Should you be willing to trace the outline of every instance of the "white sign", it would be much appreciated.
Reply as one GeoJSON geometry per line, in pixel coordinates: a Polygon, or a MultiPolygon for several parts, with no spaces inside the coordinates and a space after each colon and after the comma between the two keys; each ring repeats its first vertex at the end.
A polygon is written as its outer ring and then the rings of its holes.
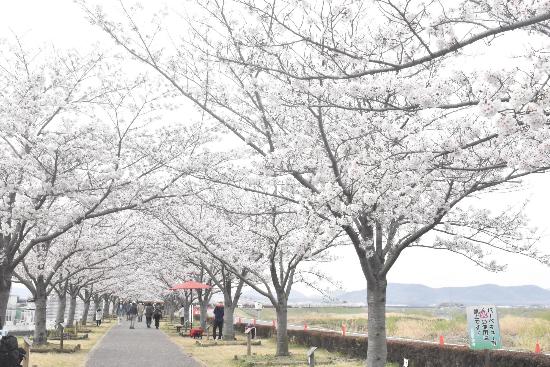
{"type": "Polygon", "coordinates": [[[408,367],[409,365],[409,361],[408,359],[404,359],[403,367],[408,367]]]}
{"type": "Polygon", "coordinates": [[[255,309],[258,310],[262,310],[263,306],[261,303],[257,302],[255,302],[255,309]]]}
{"type": "Polygon", "coordinates": [[[498,349],[502,346],[501,341],[498,316],[496,306],[492,305],[481,305],[475,306],[467,307],[467,316],[470,339],[470,345],[471,349],[498,349]]]}

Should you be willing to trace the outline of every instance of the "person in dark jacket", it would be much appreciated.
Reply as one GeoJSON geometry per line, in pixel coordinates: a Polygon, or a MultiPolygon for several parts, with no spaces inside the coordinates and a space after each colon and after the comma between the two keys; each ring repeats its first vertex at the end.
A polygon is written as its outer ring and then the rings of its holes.
{"type": "Polygon", "coordinates": [[[146,322],[147,328],[150,328],[154,311],[154,309],[152,305],[148,303],[145,309],[146,322]]]}
{"type": "Polygon", "coordinates": [[[26,351],[18,346],[18,341],[16,337],[12,335],[6,335],[0,337],[0,366],[5,367],[20,367],[23,360],[26,356],[26,351]]]}
{"type": "Polygon", "coordinates": [[[157,304],[154,309],[153,316],[153,317],[155,321],[155,325],[156,329],[159,329],[160,320],[162,316],[162,311],[160,307],[161,306],[157,304]]]}
{"type": "Polygon", "coordinates": [[[218,329],[219,330],[218,339],[222,339],[222,334],[224,319],[224,307],[223,303],[219,302],[215,307],[213,313],[214,313],[213,330],[213,338],[215,341],[216,337],[216,329],[218,329]]]}
{"type": "Polygon", "coordinates": [[[134,329],[135,320],[138,312],[137,311],[137,306],[135,302],[134,302],[130,305],[128,313],[130,317],[130,329],[134,329]]]}

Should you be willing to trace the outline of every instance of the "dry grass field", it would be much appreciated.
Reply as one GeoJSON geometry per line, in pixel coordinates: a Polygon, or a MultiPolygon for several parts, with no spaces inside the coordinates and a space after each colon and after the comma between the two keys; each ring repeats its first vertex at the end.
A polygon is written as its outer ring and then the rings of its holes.
{"type": "MultiPolygon", "coordinates": [[[[415,339],[429,341],[438,341],[440,336],[444,336],[446,343],[468,344],[467,325],[465,311],[457,309],[440,310],[427,308],[423,309],[402,308],[398,309],[389,309],[387,315],[387,324],[388,336],[415,339]]],[[[504,348],[533,351],[538,340],[544,350],[550,350],[550,309],[504,308],[499,308],[500,325],[504,348]]],[[[290,308],[288,313],[289,323],[301,325],[307,323],[309,327],[323,327],[336,330],[340,330],[342,323],[346,324],[348,331],[367,333],[367,309],[358,307],[313,307],[311,308],[290,308]]],[[[266,308],[261,311],[260,318],[269,320],[275,319],[274,309],[266,308]]],[[[247,318],[257,316],[254,310],[239,309],[236,315],[247,318]]]]}

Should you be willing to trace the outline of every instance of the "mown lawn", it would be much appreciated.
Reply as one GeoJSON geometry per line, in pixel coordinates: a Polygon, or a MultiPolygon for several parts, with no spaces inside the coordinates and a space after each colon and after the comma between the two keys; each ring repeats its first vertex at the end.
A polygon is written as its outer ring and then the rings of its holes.
{"type": "MultiPolygon", "coordinates": [[[[196,340],[188,337],[182,337],[177,334],[174,329],[169,327],[165,322],[161,327],[173,342],[183,348],[184,352],[188,354],[208,367],[243,367],[248,366],[251,359],[246,357],[246,345],[222,345],[206,347],[202,347],[198,345],[196,340]]],[[[297,367],[307,366],[307,348],[301,346],[295,345],[290,346],[291,357],[274,358],[276,347],[274,339],[261,339],[262,346],[252,346],[252,360],[257,361],[277,363],[283,363],[286,361],[297,367]],[[293,364],[297,362],[303,361],[303,364],[293,364]]],[[[332,360],[330,366],[337,367],[364,367],[364,361],[355,359],[350,359],[334,353],[330,353],[325,350],[318,349],[315,354],[316,360],[320,362],[332,360]]],[[[238,339],[244,341],[244,336],[240,335],[238,339]]],[[[387,367],[397,367],[390,364],[387,367]]]]}
{"type": "MultiPolygon", "coordinates": [[[[64,346],[72,347],[78,344],[82,345],[80,351],[73,353],[65,353],[61,354],[55,353],[31,353],[29,362],[29,366],[46,367],[84,367],[87,360],[88,354],[90,351],[107,331],[116,323],[113,322],[104,322],[100,327],[92,326],[91,323],[85,328],[92,330],[92,332],[88,334],[89,338],[81,340],[64,340],[64,346]]],[[[19,345],[23,346],[23,339],[19,337],[19,345]]],[[[59,345],[59,341],[50,341],[50,343],[59,345]]]]}

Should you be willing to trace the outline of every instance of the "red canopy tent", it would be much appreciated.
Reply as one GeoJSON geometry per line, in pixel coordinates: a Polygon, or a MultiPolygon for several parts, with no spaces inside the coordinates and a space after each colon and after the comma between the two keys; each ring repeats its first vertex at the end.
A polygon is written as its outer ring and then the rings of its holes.
{"type": "Polygon", "coordinates": [[[208,289],[212,288],[210,285],[202,283],[195,281],[187,281],[173,286],[168,290],[185,290],[204,289],[208,289]]]}
{"type": "MultiPolygon", "coordinates": [[[[172,286],[172,287],[168,289],[173,291],[184,290],[188,290],[209,289],[213,287],[209,285],[195,281],[185,281],[185,282],[172,286]]],[[[193,321],[193,317],[192,306],[189,318],[189,320],[192,328],[193,321]]]]}

